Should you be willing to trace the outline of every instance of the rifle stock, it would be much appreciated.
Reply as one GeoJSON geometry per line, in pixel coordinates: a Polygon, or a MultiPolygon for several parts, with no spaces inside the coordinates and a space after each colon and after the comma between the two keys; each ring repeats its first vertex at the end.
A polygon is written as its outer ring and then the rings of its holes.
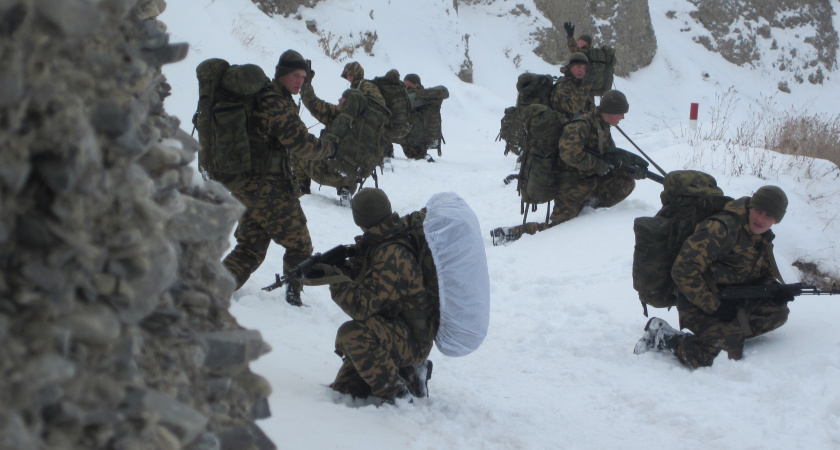
{"type": "Polygon", "coordinates": [[[323,253],[316,253],[290,270],[287,274],[281,277],[280,274],[275,274],[275,283],[261,289],[269,292],[275,289],[279,288],[293,280],[305,277],[313,271],[313,265],[321,263],[333,265],[338,265],[351,256],[352,250],[350,246],[346,245],[339,245],[323,253]]]}

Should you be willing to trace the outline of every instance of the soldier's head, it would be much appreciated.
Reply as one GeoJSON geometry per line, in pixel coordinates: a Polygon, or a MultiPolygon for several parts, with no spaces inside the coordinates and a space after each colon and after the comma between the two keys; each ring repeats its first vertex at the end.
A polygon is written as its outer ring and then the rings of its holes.
{"type": "Polygon", "coordinates": [[[403,81],[406,87],[409,87],[417,85],[421,85],[421,80],[419,76],[416,74],[412,73],[405,76],[403,81]]]}
{"type": "Polygon", "coordinates": [[[352,86],[360,82],[364,77],[364,70],[360,63],[354,61],[346,64],[342,72],[341,77],[346,79],[350,82],[352,86]]]}
{"type": "Polygon", "coordinates": [[[577,45],[579,49],[583,49],[590,45],[591,48],[592,42],[592,37],[589,35],[583,34],[585,35],[580,35],[577,40],[577,45]]]}
{"type": "Polygon", "coordinates": [[[572,75],[577,79],[581,79],[585,76],[586,72],[586,68],[589,61],[587,57],[584,53],[580,52],[576,52],[571,55],[568,61],[567,66],[572,75]]]}
{"type": "Polygon", "coordinates": [[[775,224],[780,222],[785,215],[788,204],[788,200],[786,195],[783,190],[776,186],[768,185],[760,188],[754,193],[749,202],[749,221],[750,231],[754,234],[762,234],[767,231],[775,224]]]}
{"type": "Polygon", "coordinates": [[[351,206],[353,218],[356,225],[365,230],[375,226],[382,222],[392,214],[391,204],[387,196],[383,190],[376,188],[362,188],[352,199],[351,206]]]}
{"type": "Polygon", "coordinates": [[[307,74],[308,64],[301,54],[294,50],[289,49],[281,55],[275,69],[275,81],[281,85],[292,94],[298,94],[307,74]]]}
{"type": "Polygon", "coordinates": [[[395,82],[399,82],[400,80],[400,75],[398,70],[396,69],[392,69],[385,73],[385,78],[395,82]]]}
{"type": "Polygon", "coordinates": [[[599,108],[601,116],[603,120],[613,126],[617,126],[619,122],[623,119],[625,114],[629,111],[629,105],[625,96],[622,92],[615,90],[610,90],[601,97],[599,108]]]}

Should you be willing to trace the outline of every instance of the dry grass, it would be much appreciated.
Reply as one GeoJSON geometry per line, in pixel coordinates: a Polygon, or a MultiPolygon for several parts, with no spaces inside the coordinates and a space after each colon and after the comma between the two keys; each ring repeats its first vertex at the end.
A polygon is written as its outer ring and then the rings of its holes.
{"type": "Polygon", "coordinates": [[[765,147],[784,154],[824,159],[840,167],[840,115],[830,116],[826,114],[816,115],[806,115],[786,113],[780,118],[765,133],[765,147]]]}
{"type": "Polygon", "coordinates": [[[801,276],[801,281],[803,284],[816,286],[819,290],[829,290],[833,288],[835,289],[839,286],[840,278],[825,273],[821,271],[816,263],[799,259],[792,264],[792,265],[800,270],[801,276]]]}

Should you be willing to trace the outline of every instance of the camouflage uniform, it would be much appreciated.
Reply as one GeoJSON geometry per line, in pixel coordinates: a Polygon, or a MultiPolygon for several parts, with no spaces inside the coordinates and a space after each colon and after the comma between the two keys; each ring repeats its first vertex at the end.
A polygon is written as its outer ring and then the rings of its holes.
{"type": "Polygon", "coordinates": [[[592,47],[591,44],[587,44],[583,47],[578,47],[577,43],[577,39],[572,36],[567,36],[567,46],[569,50],[570,54],[578,52],[584,53],[589,58],[589,53],[592,47]]]}
{"type": "MultiPolygon", "coordinates": [[[[380,105],[387,110],[387,103],[378,87],[371,81],[364,79],[364,68],[357,62],[351,62],[346,64],[341,76],[345,78],[347,74],[352,75],[353,79],[350,87],[354,89],[359,89],[369,98],[375,101],[380,105]]],[[[381,155],[380,159],[386,155],[387,149],[390,145],[390,126],[385,126],[380,141],[381,151],[381,155]]],[[[391,146],[390,156],[393,156],[393,149],[391,146]]]]}
{"type": "Polygon", "coordinates": [[[594,97],[589,94],[591,87],[591,82],[584,82],[586,78],[578,79],[570,72],[569,67],[565,67],[561,70],[564,76],[556,83],[551,92],[550,99],[550,107],[555,111],[561,114],[561,120],[565,123],[579,116],[589,110],[594,104],[594,97]]]}
{"type": "MultiPolygon", "coordinates": [[[[425,159],[427,152],[426,145],[417,146],[409,144],[405,138],[396,141],[401,146],[406,157],[410,159],[421,160],[425,159]]],[[[414,84],[406,88],[407,93],[409,93],[424,89],[424,87],[420,84],[414,84]]],[[[411,114],[417,114],[417,112],[412,111],[411,114]]]]}
{"type": "Polygon", "coordinates": [[[630,195],[635,187],[635,180],[620,172],[609,172],[608,164],[595,154],[603,155],[605,150],[616,146],[610,134],[610,126],[600,116],[600,108],[596,109],[565,125],[564,130],[558,145],[560,158],[565,166],[559,181],[558,196],[554,200],[554,205],[548,224],[541,222],[530,222],[511,229],[512,234],[534,234],[569,220],[578,216],[583,207],[588,204],[593,207],[612,207],[630,195]]]}
{"type": "Polygon", "coordinates": [[[769,284],[776,280],[776,271],[772,256],[774,235],[771,230],[759,235],[752,234],[749,225],[749,196],[728,203],[723,213],[714,216],[698,224],[693,235],[684,243],[673,266],[671,274],[681,294],[678,304],[680,326],[694,332],[681,335],[677,343],[675,355],[685,364],[691,367],[710,366],[721,350],[726,350],[730,359],[740,359],[743,355],[744,342],[746,338],[760,335],[778,328],[786,322],[789,312],[787,303],[777,304],[768,300],[747,300],[743,307],[751,333],[746,336],[738,319],[726,322],[712,315],[720,308],[721,301],[703,277],[708,277],[715,286],[715,290],[728,285],[745,284],[769,284]]]}
{"type": "MultiPolygon", "coordinates": [[[[334,187],[339,191],[343,188],[347,188],[352,193],[356,192],[357,180],[352,177],[347,176],[327,165],[325,161],[313,160],[305,160],[298,158],[293,158],[293,169],[295,174],[301,178],[307,177],[322,185],[334,187]]],[[[300,93],[303,104],[314,118],[325,125],[329,125],[340,113],[340,107],[322,100],[315,94],[314,89],[310,83],[305,83],[302,87],[300,93]]]]}
{"type": "Polygon", "coordinates": [[[403,386],[398,368],[423,363],[430,353],[436,331],[432,302],[424,293],[423,279],[420,265],[414,252],[393,238],[407,234],[407,221],[393,212],[389,218],[370,228],[361,236],[356,238],[356,250],[359,257],[350,259],[355,281],[330,285],[333,301],[353,319],[339,327],[336,338],[336,353],[343,357],[343,363],[331,387],[338,392],[363,398],[370,395],[386,398],[398,393],[403,386]]]}
{"type": "Polygon", "coordinates": [[[263,90],[253,115],[255,134],[266,146],[252,148],[252,160],[253,172],[227,183],[233,194],[246,208],[234,234],[237,244],[225,258],[223,264],[234,277],[239,289],[263,261],[271,240],[284,247],[284,273],[312,255],[312,245],[304,213],[298,200],[296,184],[291,172],[290,155],[309,160],[322,159],[332,156],[334,147],[310,134],[298,115],[299,109],[289,92],[277,82],[270,82],[263,90]]]}

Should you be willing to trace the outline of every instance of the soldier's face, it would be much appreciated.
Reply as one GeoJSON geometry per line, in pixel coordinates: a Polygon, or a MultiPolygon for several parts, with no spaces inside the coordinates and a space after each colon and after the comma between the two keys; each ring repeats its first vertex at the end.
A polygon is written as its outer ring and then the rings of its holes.
{"type": "Polygon", "coordinates": [[[571,66],[570,70],[573,76],[577,79],[581,79],[585,76],[586,72],[586,65],[582,64],[575,64],[571,66]]]}
{"type": "Polygon", "coordinates": [[[578,48],[582,48],[589,44],[584,40],[578,40],[577,43],[578,48]]]}
{"type": "Polygon", "coordinates": [[[306,77],[306,71],[302,69],[298,69],[279,78],[281,85],[292,94],[298,94],[301,88],[306,77]]]}
{"type": "Polygon", "coordinates": [[[777,223],[775,219],[764,212],[755,208],[750,208],[749,213],[749,225],[751,233],[758,235],[762,234],[768,231],[773,225],[777,223]]]}
{"type": "Polygon", "coordinates": [[[617,126],[620,121],[624,119],[624,114],[611,114],[602,112],[601,115],[604,121],[611,125],[612,126],[617,126]]]}

